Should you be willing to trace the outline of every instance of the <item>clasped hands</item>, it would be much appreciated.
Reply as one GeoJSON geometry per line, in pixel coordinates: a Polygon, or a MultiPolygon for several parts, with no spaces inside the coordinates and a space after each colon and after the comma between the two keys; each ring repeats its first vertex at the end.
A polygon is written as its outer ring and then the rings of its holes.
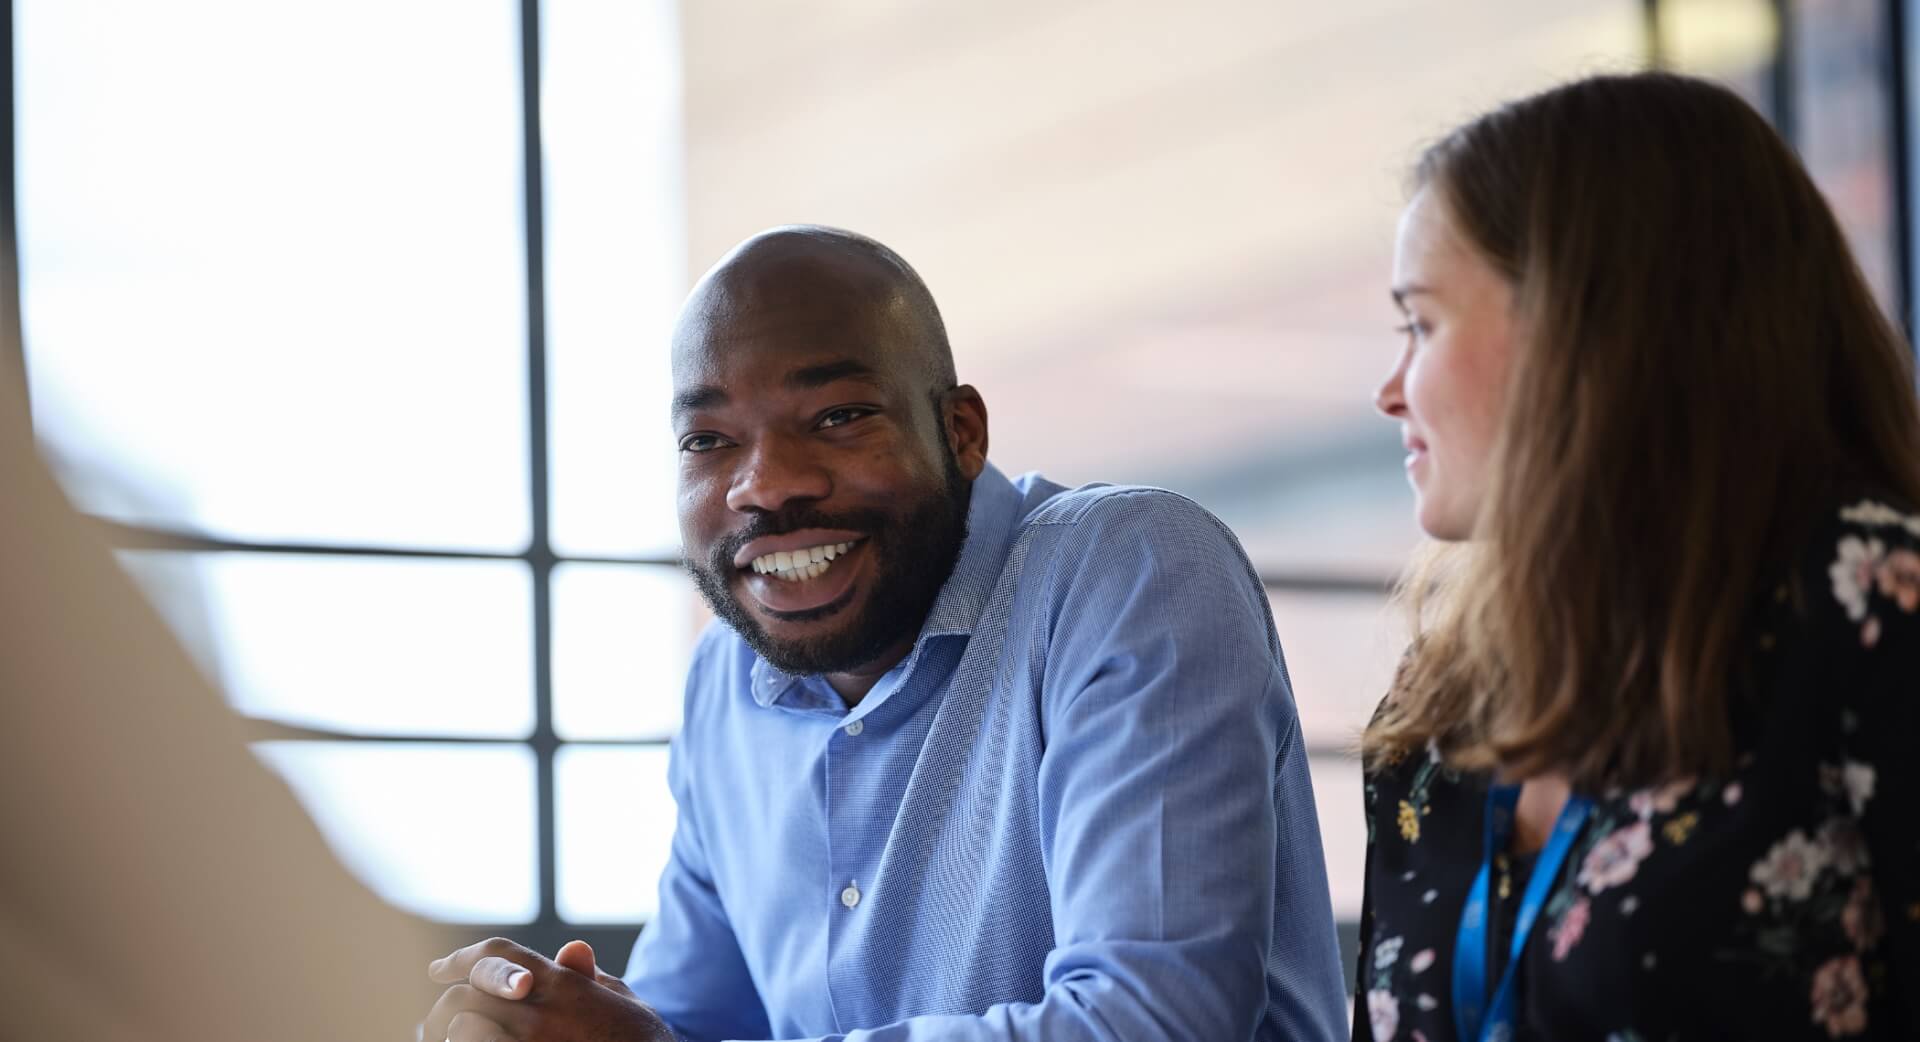
{"type": "Polygon", "coordinates": [[[569,941],[552,960],[507,939],[493,938],[455,951],[427,967],[430,980],[448,986],[420,1028],[424,1042],[676,1042],[672,1031],[650,1008],[638,1000],[619,978],[599,970],[591,947],[581,940],[569,941]]]}

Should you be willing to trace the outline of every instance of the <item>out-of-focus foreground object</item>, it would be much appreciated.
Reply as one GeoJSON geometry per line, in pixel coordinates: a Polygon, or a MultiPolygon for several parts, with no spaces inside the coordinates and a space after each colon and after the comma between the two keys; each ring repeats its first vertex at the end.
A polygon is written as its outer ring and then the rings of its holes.
{"type": "Polygon", "coordinates": [[[9,720],[0,740],[0,963],[8,1037],[99,1042],[410,1039],[423,994],[411,987],[444,940],[429,927],[379,902],[340,867],[286,788],[248,753],[231,714],[44,470],[31,443],[15,352],[0,350],[0,681],[9,720]]]}

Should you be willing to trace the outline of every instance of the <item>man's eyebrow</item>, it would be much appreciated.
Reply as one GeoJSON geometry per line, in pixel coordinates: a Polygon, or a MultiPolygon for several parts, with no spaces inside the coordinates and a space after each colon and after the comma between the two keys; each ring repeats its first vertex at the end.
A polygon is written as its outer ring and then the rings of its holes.
{"type": "Polygon", "coordinates": [[[675,415],[696,411],[725,403],[729,398],[723,389],[713,385],[700,385],[675,394],[672,401],[672,410],[675,415]]]}
{"type": "Polygon", "coordinates": [[[875,379],[878,375],[877,371],[866,363],[852,359],[847,359],[799,368],[788,373],[785,380],[788,387],[794,389],[816,389],[843,379],[854,378],[875,379]]]}

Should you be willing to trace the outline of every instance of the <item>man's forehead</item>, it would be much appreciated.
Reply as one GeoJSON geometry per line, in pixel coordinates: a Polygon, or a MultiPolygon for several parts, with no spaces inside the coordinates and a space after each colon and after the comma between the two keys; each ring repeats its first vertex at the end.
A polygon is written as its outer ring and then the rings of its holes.
{"type": "Polygon", "coordinates": [[[676,345],[688,348],[720,351],[735,345],[774,350],[802,350],[822,339],[873,340],[888,323],[888,309],[848,301],[829,294],[781,302],[776,306],[730,302],[698,309],[688,308],[677,328],[676,345]]]}
{"type": "Polygon", "coordinates": [[[888,353],[857,349],[852,343],[832,342],[774,347],[749,341],[710,342],[703,348],[676,354],[673,370],[673,407],[675,414],[704,410],[759,395],[809,391],[848,381],[864,383],[883,393],[898,386],[904,374],[889,363],[888,353]]]}
{"type": "Polygon", "coordinates": [[[710,345],[708,349],[675,355],[674,385],[696,382],[714,383],[791,382],[794,377],[826,372],[836,377],[859,377],[881,381],[891,374],[884,355],[838,343],[823,342],[806,348],[772,349],[748,343],[710,345]]]}
{"type": "Polygon", "coordinates": [[[675,330],[672,363],[676,383],[696,376],[710,378],[725,373],[778,377],[787,371],[853,358],[874,371],[882,373],[907,364],[917,348],[892,307],[852,307],[832,302],[815,302],[780,308],[729,307],[688,310],[675,330]]]}

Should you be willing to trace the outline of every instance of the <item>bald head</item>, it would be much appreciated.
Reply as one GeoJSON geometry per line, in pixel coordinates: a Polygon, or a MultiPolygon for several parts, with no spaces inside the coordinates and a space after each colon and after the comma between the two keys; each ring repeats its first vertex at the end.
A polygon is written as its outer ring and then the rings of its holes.
{"type": "Polygon", "coordinates": [[[726,347],[728,341],[760,338],[784,329],[796,345],[855,336],[868,336],[888,364],[914,373],[932,394],[952,388],[958,381],[942,318],[928,288],[907,262],[887,246],[852,231],[800,224],[762,231],[734,248],[703,276],[686,301],[674,334],[674,364],[677,372],[699,355],[726,347]]]}

